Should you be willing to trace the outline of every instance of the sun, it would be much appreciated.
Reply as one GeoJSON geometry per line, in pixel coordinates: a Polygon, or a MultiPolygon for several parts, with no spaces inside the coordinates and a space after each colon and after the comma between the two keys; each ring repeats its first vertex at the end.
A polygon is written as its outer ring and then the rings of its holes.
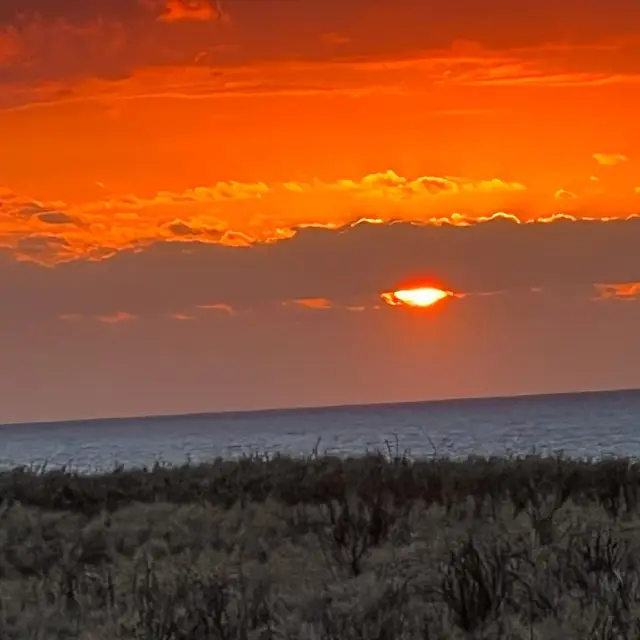
{"type": "Polygon", "coordinates": [[[381,297],[383,301],[391,306],[398,306],[402,305],[412,307],[417,307],[422,308],[429,307],[446,298],[453,295],[453,293],[436,287],[417,287],[413,288],[402,289],[391,292],[382,293],[381,297]]]}

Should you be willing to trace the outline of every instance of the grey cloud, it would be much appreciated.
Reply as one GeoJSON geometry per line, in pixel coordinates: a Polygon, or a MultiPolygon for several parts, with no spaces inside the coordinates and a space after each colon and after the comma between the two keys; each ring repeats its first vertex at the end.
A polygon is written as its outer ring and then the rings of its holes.
{"type": "MultiPolygon", "coordinates": [[[[22,15],[29,16],[40,15],[50,19],[62,18],[81,20],[109,17],[124,18],[162,10],[162,0],[62,0],[4,0],[0,6],[0,21],[12,22],[22,15]]],[[[435,19],[443,21],[447,27],[454,18],[460,25],[473,24],[479,29],[483,24],[482,19],[490,12],[507,21],[521,20],[520,8],[510,0],[491,0],[481,5],[474,0],[461,0],[432,2],[423,7],[412,0],[401,0],[390,6],[387,0],[352,0],[345,18],[374,5],[392,8],[398,12],[396,18],[409,20],[431,14],[435,19]],[[413,11],[406,11],[407,6],[413,7],[413,11]]],[[[549,3],[538,3],[530,8],[527,27],[540,28],[555,15],[562,22],[572,15],[577,22],[597,16],[604,28],[615,25],[621,28],[625,26],[625,20],[634,15],[638,5],[632,0],[615,0],[608,5],[608,11],[603,14],[601,0],[569,0],[559,8],[549,3]]],[[[323,15],[332,14],[334,23],[341,22],[339,8],[346,10],[342,0],[325,0],[321,3],[295,3],[287,9],[290,14],[323,15]]],[[[223,4],[240,7],[246,3],[227,0],[223,4]]],[[[252,9],[258,12],[262,3],[252,9]]]]}
{"type": "MultiPolygon", "coordinates": [[[[613,0],[603,13],[600,0],[587,0],[557,4],[537,3],[528,10],[526,27],[522,22],[519,5],[508,0],[480,3],[476,0],[419,3],[412,0],[399,0],[393,5],[386,0],[350,0],[347,9],[341,0],[325,0],[321,2],[285,2],[274,12],[275,3],[226,0],[223,4],[233,18],[233,34],[213,21],[167,24],[157,21],[167,4],[161,0],[3,0],[0,4],[0,35],[4,26],[12,38],[17,38],[21,55],[0,69],[0,82],[10,86],[0,105],[6,108],[21,106],[33,98],[24,88],[46,81],[65,82],[83,77],[118,79],[127,77],[138,67],[150,65],[198,64],[218,69],[261,60],[320,60],[328,58],[326,48],[319,38],[307,36],[308,25],[314,25],[316,34],[335,31],[352,37],[347,54],[357,59],[383,59],[421,50],[449,47],[454,41],[472,41],[496,49],[526,46],[565,40],[567,27],[591,41],[604,32],[610,37],[627,34],[634,35],[640,12],[637,3],[627,0],[613,0]],[[402,38],[372,38],[371,34],[382,26],[402,34],[402,38]],[[281,28],[277,47],[271,31],[262,26],[275,20],[281,28]],[[434,22],[438,24],[438,30],[423,27],[434,22]],[[372,10],[372,4],[378,4],[382,14],[372,10]],[[496,20],[486,21],[486,15],[494,15],[496,20]]],[[[638,67],[632,56],[627,56],[629,69],[638,67]]],[[[60,86],[62,96],[68,87],[60,86]]]]}
{"type": "MultiPolygon", "coordinates": [[[[11,64],[0,65],[0,82],[17,89],[17,97],[6,96],[4,101],[8,107],[21,103],[21,93],[26,87],[48,81],[63,81],[85,77],[96,77],[106,79],[120,79],[128,77],[136,67],[150,65],[192,64],[204,47],[212,43],[211,22],[190,23],[185,31],[177,24],[164,24],[156,21],[166,8],[164,0],[57,0],[53,3],[42,0],[3,0],[0,4],[0,37],[5,32],[16,44],[18,55],[11,59],[11,64]]],[[[62,84],[55,98],[73,98],[73,91],[62,84]]]]}
{"type": "Polygon", "coordinates": [[[47,224],[53,224],[51,225],[73,223],[74,219],[70,216],[62,212],[56,211],[48,211],[38,214],[37,216],[39,220],[47,224]]]}
{"type": "Polygon", "coordinates": [[[181,222],[174,222],[176,223],[169,224],[167,228],[173,233],[180,236],[185,236],[198,235],[199,231],[195,230],[190,226],[185,223],[181,222]]]}
{"type": "Polygon", "coordinates": [[[18,244],[18,250],[31,255],[35,254],[48,253],[53,249],[58,249],[68,247],[67,241],[63,238],[53,235],[45,235],[41,236],[35,236],[21,239],[18,244]]]}
{"type": "Polygon", "coordinates": [[[75,222],[73,218],[67,214],[61,211],[43,206],[36,202],[25,202],[19,199],[14,193],[0,194],[0,212],[8,212],[12,217],[24,219],[36,218],[48,224],[63,224],[75,222]]]}
{"type": "Polygon", "coordinates": [[[195,228],[188,224],[182,221],[176,221],[165,226],[171,231],[171,232],[178,236],[186,238],[204,236],[211,239],[221,239],[224,233],[223,231],[213,228],[195,228]]]}
{"type": "Polygon", "coordinates": [[[147,15],[154,6],[139,0],[92,0],[88,2],[84,0],[57,0],[53,2],[46,0],[4,0],[0,5],[0,23],[11,24],[22,24],[31,19],[40,18],[47,20],[63,20],[73,23],[84,23],[101,19],[124,20],[147,15]]]}
{"type": "Polygon", "coordinates": [[[28,218],[39,215],[44,213],[48,213],[50,210],[36,203],[31,203],[26,206],[22,207],[19,212],[20,216],[28,218]]]}
{"type": "MultiPolygon", "coordinates": [[[[294,239],[273,244],[241,248],[212,245],[172,243],[153,246],[143,251],[126,251],[99,262],[76,261],[48,269],[26,263],[17,263],[6,253],[0,262],[0,299],[25,313],[44,315],[74,313],[91,316],[125,308],[138,315],[161,314],[176,308],[188,309],[220,299],[240,310],[263,308],[296,298],[328,298],[338,306],[368,304],[378,300],[378,293],[390,290],[417,276],[434,277],[453,292],[478,293],[490,291],[527,292],[536,286],[560,294],[602,283],[640,281],[640,219],[617,222],[556,222],[551,224],[519,225],[502,220],[470,227],[432,227],[397,224],[389,226],[364,224],[337,232],[320,229],[302,229],[294,239]]],[[[45,252],[60,239],[50,236],[22,241],[20,251],[45,252]]]]}

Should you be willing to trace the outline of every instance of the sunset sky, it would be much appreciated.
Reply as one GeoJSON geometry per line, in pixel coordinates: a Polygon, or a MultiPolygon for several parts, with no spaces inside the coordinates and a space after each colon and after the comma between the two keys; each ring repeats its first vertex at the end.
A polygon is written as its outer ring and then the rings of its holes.
{"type": "Polygon", "coordinates": [[[0,0],[0,422],[27,421],[640,387],[640,3],[636,0],[544,0],[526,3],[509,0],[220,0],[0,0]],[[424,310],[386,304],[381,295],[420,282],[434,283],[453,294],[424,310]]]}

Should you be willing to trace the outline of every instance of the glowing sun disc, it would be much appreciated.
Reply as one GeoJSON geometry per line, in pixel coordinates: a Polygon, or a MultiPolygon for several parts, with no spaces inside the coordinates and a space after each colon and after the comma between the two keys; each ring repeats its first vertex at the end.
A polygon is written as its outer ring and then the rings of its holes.
{"type": "Polygon", "coordinates": [[[433,287],[422,287],[411,289],[404,289],[381,294],[382,299],[388,304],[392,306],[404,305],[414,307],[428,307],[451,295],[451,292],[433,287]]]}

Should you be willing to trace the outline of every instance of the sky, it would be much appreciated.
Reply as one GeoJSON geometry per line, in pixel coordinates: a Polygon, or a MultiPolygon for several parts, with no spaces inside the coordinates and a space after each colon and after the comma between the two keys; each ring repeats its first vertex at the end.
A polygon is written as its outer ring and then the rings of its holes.
{"type": "Polygon", "coordinates": [[[511,0],[349,0],[1,0],[0,23],[0,422],[30,421],[396,401],[640,387],[640,87],[640,4],[634,0],[515,3],[511,0]],[[420,283],[434,284],[453,294],[427,308],[388,305],[381,295],[420,283]]]}

